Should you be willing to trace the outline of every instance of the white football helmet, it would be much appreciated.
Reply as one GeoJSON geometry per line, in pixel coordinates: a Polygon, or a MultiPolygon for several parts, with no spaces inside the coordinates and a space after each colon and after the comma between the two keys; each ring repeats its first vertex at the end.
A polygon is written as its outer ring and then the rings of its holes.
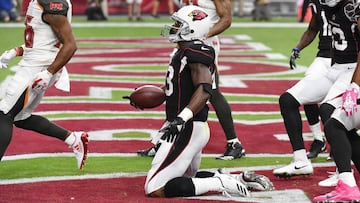
{"type": "Polygon", "coordinates": [[[188,5],[183,7],[176,12],[170,18],[176,22],[172,26],[166,25],[162,28],[161,36],[168,37],[170,42],[176,43],[181,41],[204,40],[209,30],[214,24],[210,19],[209,15],[207,14],[205,10],[197,6],[192,5],[188,5]]]}
{"type": "Polygon", "coordinates": [[[325,5],[329,7],[335,7],[338,3],[342,1],[343,0],[319,0],[320,4],[325,5]]]}

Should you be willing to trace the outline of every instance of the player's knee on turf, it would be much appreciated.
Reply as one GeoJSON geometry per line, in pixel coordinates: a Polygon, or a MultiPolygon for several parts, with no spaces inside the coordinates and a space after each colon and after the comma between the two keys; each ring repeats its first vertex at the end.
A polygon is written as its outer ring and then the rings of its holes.
{"type": "Polygon", "coordinates": [[[165,197],[182,197],[195,196],[195,188],[191,178],[181,177],[177,177],[167,182],[164,188],[164,191],[165,197]]]}

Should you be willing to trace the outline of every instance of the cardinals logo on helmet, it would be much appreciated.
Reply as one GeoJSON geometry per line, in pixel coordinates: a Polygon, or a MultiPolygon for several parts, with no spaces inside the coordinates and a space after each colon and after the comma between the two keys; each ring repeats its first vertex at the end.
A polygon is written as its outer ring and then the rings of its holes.
{"type": "Polygon", "coordinates": [[[192,21],[200,20],[199,21],[207,17],[209,15],[203,11],[199,10],[193,10],[192,12],[187,15],[192,18],[192,21]]]}

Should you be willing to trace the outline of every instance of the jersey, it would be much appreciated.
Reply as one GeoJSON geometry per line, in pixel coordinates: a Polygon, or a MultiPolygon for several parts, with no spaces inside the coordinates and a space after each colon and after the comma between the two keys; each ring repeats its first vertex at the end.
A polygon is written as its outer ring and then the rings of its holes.
{"type": "Polygon", "coordinates": [[[326,12],[330,13],[329,24],[331,25],[331,29],[333,37],[333,42],[332,46],[333,50],[333,63],[343,64],[348,63],[356,63],[359,50],[360,37],[356,22],[355,23],[349,20],[345,15],[344,8],[348,3],[352,4],[352,0],[346,0],[340,2],[336,7],[332,8],[327,7],[326,12]]]}
{"type": "Polygon", "coordinates": [[[51,28],[47,23],[43,21],[42,14],[48,13],[58,15],[62,15],[66,16],[70,23],[72,14],[71,8],[71,4],[70,0],[31,0],[26,13],[25,22],[24,38],[25,42],[24,53],[22,59],[19,64],[25,66],[46,66],[51,64],[54,60],[59,50],[60,45],[59,41],[57,37],[54,33],[51,28]]]}
{"type": "Polygon", "coordinates": [[[189,5],[193,5],[198,6],[204,9],[208,15],[211,21],[211,23],[215,24],[215,23],[219,21],[220,18],[219,17],[216,11],[216,8],[214,3],[213,0],[181,0],[180,3],[181,6],[189,5]]]}
{"type": "MultiPolygon", "coordinates": [[[[193,94],[196,88],[192,82],[191,71],[188,64],[197,63],[201,63],[207,66],[212,74],[215,70],[215,53],[212,47],[207,45],[200,41],[193,41],[190,45],[184,48],[178,49],[172,58],[167,71],[166,78],[166,91],[165,89],[166,97],[166,120],[171,121],[187,106],[190,101],[193,94]]],[[[206,104],[205,107],[196,114],[193,119],[195,121],[206,121],[208,114],[208,107],[206,104]]]]}
{"type": "Polygon", "coordinates": [[[317,57],[322,57],[329,58],[331,57],[330,50],[331,50],[332,38],[331,28],[327,19],[330,17],[325,14],[329,14],[330,13],[326,13],[324,8],[320,5],[319,0],[310,0],[310,2],[309,6],[311,7],[313,15],[315,15],[317,23],[322,26],[320,27],[319,25],[318,41],[318,48],[317,57]]]}

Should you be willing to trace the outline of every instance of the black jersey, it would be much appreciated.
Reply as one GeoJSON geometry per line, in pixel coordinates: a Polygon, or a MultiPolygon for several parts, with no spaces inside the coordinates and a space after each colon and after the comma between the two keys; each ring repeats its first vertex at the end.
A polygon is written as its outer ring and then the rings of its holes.
{"type": "MultiPolygon", "coordinates": [[[[200,41],[192,41],[187,47],[179,49],[177,51],[172,58],[169,65],[166,77],[166,116],[168,121],[171,121],[188,105],[195,90],[191,75],[191,71],[188,64],[196,63],[200,63],[205,65],[209,67],[212,74],[215,69],[215,53],[214,49],[210,46],[206,45],[200,41]]],[[[203,109],[193,117],[193,121],[206,121],[208,114],[208,107],[206,104],[203,109]]]]}
{"type": "Polygon", "coordinates": [[[333,51],[333,63],[343,64],[346,63],[353,63],[357,62],[357,56],[359,51],[359,47],[360,37],[356,22],[352,22],[345,16],[344,8],[348,3],[352,3],[352,1],[344,0],[339,3],[333,8],[326,7],[326,12],[330,13],[329,23],[331,27],[333,39],[332,45],[333,51]]]}
{"type": "Polygon", "coordinates": [[[326,13],[323,7],[320,5],[319,0],[310,0],[310,2],[309,6],[311,7],[313,16],[316,16],[317,25],[319,25],[319,29],[318,38],[319,39],[318,44],[318,48],[317,57],[323,57],[330,58],[331,56],[330,52],[331,48],[332,40],[331,26],[329,24],[327,19],[329,18],[329,13],[326,13]]]}

